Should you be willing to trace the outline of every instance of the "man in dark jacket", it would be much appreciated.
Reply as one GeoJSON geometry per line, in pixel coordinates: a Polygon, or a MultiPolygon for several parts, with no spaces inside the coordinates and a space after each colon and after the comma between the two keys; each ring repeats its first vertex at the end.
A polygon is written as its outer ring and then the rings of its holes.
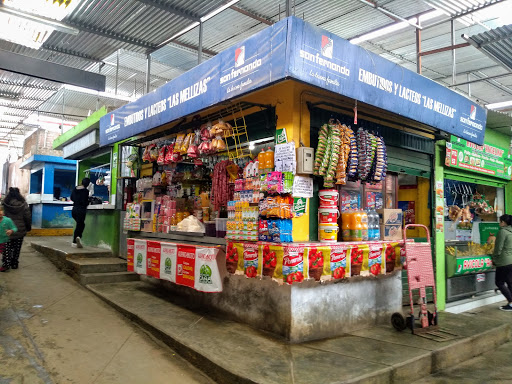
{"type": "Polygon", "coordinates": [[[11,235],[9,241],[6,246],[6,259],[8,263],[7,267],[14,269],[18,268],[20,252],[25,235],[31,230],[31,214],[30,209],[26,201],[20,193],[19,188],[14,187],[10,187],[8,193],[5,198],[3,203],[5,216],[9,217],[14,223],[18,230],[11,235]]]}
{"type": "Polygon", "coordinates": [[[84,178],[79,186],[75,187],[71,195],[71,200],[73,201],[72,218],[76,221],[76,225],[73,238],[72,247],[82,248],[81,238],[85,227],[85,219],[87,211],[87,207],[89,203],[89,192],[87,188],[90,183],[90,178],[84,178]]]}

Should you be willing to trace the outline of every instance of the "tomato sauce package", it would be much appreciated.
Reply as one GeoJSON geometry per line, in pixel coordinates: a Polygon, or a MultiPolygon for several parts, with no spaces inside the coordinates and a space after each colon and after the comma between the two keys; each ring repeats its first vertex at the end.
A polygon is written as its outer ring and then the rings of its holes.
{"type": "Polygon", "coordinates": [[[385,273],[385,258],[383,258],[383,248],[384,248],[382,243],[370,243],[369,248],[367,264],[367,269],[370,275],[376,276],[380,274],[385,273]]]}
{"type": "Polygon", "coordinates": [[[304,248],[299,246],[286,246],[283,258],[283,265],[282,269],[283,277],[283,281],[288,284],[299,283],[304,280],[304,248]]]}
{"type": "Polygon", "coordinates": [[[234,274],[238,268],[239,256],[237,247],[236,247],[234,242],[228,241],[227,245],[226,256],[226,266],[227,270],[230,274],[234,274]]]}
{"type": "Polygon", "coordinates": [[[390,273],[390,272],[394,271],[396,262],[396,243],[387,243],[383,245],[384,249],[385,267],[386,273],[390,273]]]}
{"type": "Polygon", "coordinates": [[[261,255],[262,263],[262,275],[271,277],[275,279],[279,282],[283,282],[283,269],[284,247],[281,245],[267,243],[259,244],[259,254],[261,255]]]}
{"type": "Polygon", "coordinates": [[[333,279],[341,279],[350,277],[350,264],[348,261],[349,259],[350,249],[348,246],[340,245],[332,245],[330,248],[330,269],[331,275],[333,279]]]}
{"type": "Polygon", "coordinates": [[[350,268],[351,276],[361,275],[362,267],[363,267],[363,263],[368,257],[368,245],[364,244],[359,244],[351,246],[350,253],[350,259],[351,263],[350,268]]]}
{"type": "Polygon", "coordinates": [[[305,251],[307,255],[307,277],[320,281],[323,275],[327,278],[330,273],[329,269],[330,261],[330,247],[321,246],[317,247],[307,247],[305,251]]]}
{"type": "Polygon", "coordinates": [[[243,249],[244,247],[243,255],[244,269],[244,273],[246,277],[251,278],[257,277],[257,275],[261,272],[259,266],[258,245],[253,243],[243,243],[243,249]]]}

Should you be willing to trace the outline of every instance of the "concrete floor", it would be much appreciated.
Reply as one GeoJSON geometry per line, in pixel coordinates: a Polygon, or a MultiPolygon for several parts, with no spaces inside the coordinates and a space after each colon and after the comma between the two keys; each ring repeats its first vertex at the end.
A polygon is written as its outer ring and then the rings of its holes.
{"type": "MultiPolygon", "coordinates": [[[[145,332],[91,292],[54,267],[51,262],[31,249],[25,242],[20,261],[20,269],[0,274],[0,384],[37,383],[115,384],[120,383],[195,383],[214,384],[211,380],[168,347],[145,332]]],[[[427,377],[432,362],[458,361],[440,349],[437,359],[430,360],[427,355],[414,358],[415,354],[443,347],[443,343],[437,343],[405,333],[398,333],[388,327],[374,328],[372,337],[368,339],[367,330],[341,338],[316,342],[309,345],[286,346],[292,355],[293,369],[278,371],[269,369],[267,378],[262,383],[278,382],[284,384],[342,382],[356,371],[363,373],[374,366],[379,375],[370,377],[356,375],[351,382],[365,383],[412,382],[417,378],[416,384],[467,383],[512,383],[512,343],[508,342],[487,353],[458,364],[448,364],[449,369],[427,377]],[[391,365],[399,367],[391,378],[386,367],[391,365]],[[401,359],[408,362],[402,368],[399,363],[401,359]],[[397,373],[404,371],[402,380],[397,373]]],[[[255,346],[250,353],[242,353],[244,343],[240,344],[235,336],[237,324],[223,322],[214,326],[216,339],[210,340],[197,334],[201,344],[212,342],[211,350],[217,357],[222,354],[232,368],[241,365],[243,369],[254,371],[254,379],[268,364],[276,366],[288,353],[276,353],[276,348],[263,345],[262,335],[244,330],[248,343],[255,346]],[[221,342],[231,341],[231,348],[219,349],[221,342]]],[[[467,336],[487,331],[499,324],[511,324],[512,314],[497,310],[496,304],[459,315],[443,314],[442,320],[460,335],[467,336]]],[[[484,344],[497,345],[495,337],[509,337],[495,332],[492,336],[456,341],[464,351],[469,348],[481,349],[484,344]]],[[[193,321],[194,331],[187,322],[186,327],[191,343],[203,324],[210,324],[211,320],[193,321]]],[[[141,283],[121,283],[117,289],[135,287],[141,283]]],[[[165,318],[169,326],[176,327],[175,321],[170,315],[165,318]]],[[[116,291],[112,286],[108,293],[115,296],[116,291]]],[[[165,302],[162,311],[173,304],[165,302]]]]}
{"type": "Polygon", "coordinates": [[[0,274],[0,384],[35,383],[75,383],[80,384],[99,383],[212,383],[212,381],[166,346],[154,339],[61,271],[57,270],[47,259],[31,250],[26,241],[22,251],[19,269],[0,274]]]}

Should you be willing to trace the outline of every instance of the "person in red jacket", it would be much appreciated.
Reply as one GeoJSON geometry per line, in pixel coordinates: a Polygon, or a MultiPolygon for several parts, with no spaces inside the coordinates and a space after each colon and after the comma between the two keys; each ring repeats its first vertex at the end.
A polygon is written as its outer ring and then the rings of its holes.
{"type": "Polygon", "coordinates": [[[87,188],[90,183],[90,178],[84,178],[79,186],[75,187],[71,195],[71,199],[73,202],[72,216],[76,223],[76,225],[73,238],[72,247],[76,247],[81,248],[83,247],[81,240],[83,232],[85,228],[85,220],[87,211],[87,207],[89,203],[89,191],[87,188]]]}

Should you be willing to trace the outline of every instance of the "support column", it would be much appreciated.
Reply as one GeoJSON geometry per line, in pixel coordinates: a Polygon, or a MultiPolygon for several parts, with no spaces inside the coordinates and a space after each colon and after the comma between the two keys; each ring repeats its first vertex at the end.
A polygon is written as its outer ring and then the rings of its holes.
{"type": "MultiPolygon", "coordinates": [[[[438,310],[444,310],[446,305],[447,284],[446,283],[446,271],[445,248],[444,217],[436,212],[434,212],[434,224],[432,230],[432,238],[434,239],[435,265],[436,294],[437,296],[437,306],[438,310]],[[441,219],[441,222],[436,221],[441,219]]],[[[434,188],[435,192],[434,197],[434,207],[435,205],[435,200],[444,198],[444,171],[445,149],[444,145],[440,142],[437,142],[435,148],[434,171],[434,188]]]]}
{"type": "Polygon", "coordinates": [[[146,76],[146,94],[150,92],[150,81],[151,63],[151,54],[147,54],[146,59],[147,57],[146,76]]]}
{"type": "Polygon", "coordinates": [[[116,69],[115,86],[115,95],[117,95],[118,89],[118,85],[119,67],[119,50],[117,50],[116,63],[116,69]]]}
{"type": "Polygon", "coordinates": [[[53,164],[45,164],[43,169],[42,196],[41,196],[43,200],[49,200],[53,201],[53,192],[54,184],[55,170],[53,164]]]}
{"type": "MultiPolygon", "coordinates": [[[[456,54],[455,49],[451,49],[452,57],[452,85],[456,83],[456,54]]],[[[451,19],[451,45],[454,46],[455,44],[455,20],[451,19]]]]}
{"type": "MultiPolygon", "coordinates": [[[[416,48],[417,68],[417,73],[420,74],[422,73],[422,56],[420,55],[421,51],[421,29],[417,28],[416,29],[416,48]]],[[[420,22],[418,18],[418,26],[420,22]]]]}
{"type": "Polygon", "coordinates": [[[202,61],[202,53],[203,35],[203,22],[200,21],[199,26],[199,35],[198,54],[198,63],[199,65],[202,61]]]}

